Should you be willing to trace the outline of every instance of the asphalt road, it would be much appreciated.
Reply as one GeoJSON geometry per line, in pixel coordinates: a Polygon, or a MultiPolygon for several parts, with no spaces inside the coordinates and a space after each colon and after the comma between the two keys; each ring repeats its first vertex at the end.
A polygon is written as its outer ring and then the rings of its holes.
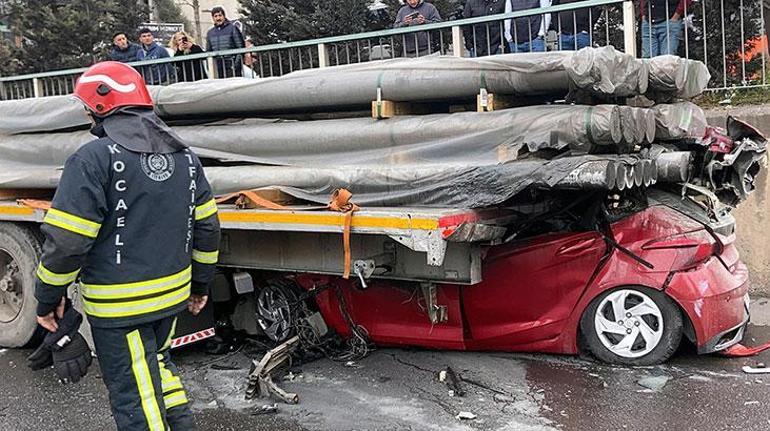
{"type": "MultiPolygon", "coordinates": [[[[224,356],[210,356],[196,349],[177,352],[176,362],[180,365],[200,430],[549,430],[765,430],[770,429],[770,375],[748,375],[741,370],[742,365],[770,364],[770,351],[753,358],[731,359],[715,356],[698,356],[684,348],[666,366],[627,368],[602,365],[585,358],[543,355],[447,352],[388,349],[379,350],[352,366],[321,360],[295,367],[291,378],[281,382],[284,389],[297,392],[301,400],[298,406],[279,404],[277,414],[254,415],[264,404],[274,404],[271,400],[246,401],[243,397],[251,352],[247,349],[224,356]],[[449,366],[461,376],[463,396],[451,395],[447,386],[436,379],[439,371],[449,366]],[[455,417],[460,411],[475,414],[475,420],[460,420],[455,417]]],[[[34,431],[72,429],[83,431],[114,430],[105,391],[96,366],[82,384],[67,387],[57,383],[51,370],[34,373],[24,366],[25,350],[8,350],[0,352],[0,430],[34,431]]],[[[748,333],[746,345],[770,340],[770,302],[763,302],[748,333]]]]}

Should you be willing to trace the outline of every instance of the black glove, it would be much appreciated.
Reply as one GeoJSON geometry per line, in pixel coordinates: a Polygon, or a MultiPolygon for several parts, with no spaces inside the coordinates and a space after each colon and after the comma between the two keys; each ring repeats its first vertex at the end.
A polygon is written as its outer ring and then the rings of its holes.
{"type": "Polygon", "coordinates": [[[41,344],[35,351],[27,357],[27,364],[32,370],[36,371],[47,368],[53,365],[53,356],[52,352],[50,348],[44,344],[41,344]]]}
{"type": "Polygon", "coordinates": [[[63,317],[57,321],[58,327],[57,331],[46,336],[41,346],[28,357],[28,366],[34,370],[45,368],[53,364],[55,371],[63,383],[77,382],[86,375],[88,367],[92,364],[92,354],[85,340],[78,331],[82,321],[82,317],[69,303],[63,317]]]}
{"type": "Polygon", "coordinates": [[[81,334],[76,332],[64,346],[57,350],[54,347],[53,356],[53,365],[56,373],[63,383],[76,383],[87,374],[88,368],[92,363],[92,358],[91,351],[85,339],[81,334]]]}

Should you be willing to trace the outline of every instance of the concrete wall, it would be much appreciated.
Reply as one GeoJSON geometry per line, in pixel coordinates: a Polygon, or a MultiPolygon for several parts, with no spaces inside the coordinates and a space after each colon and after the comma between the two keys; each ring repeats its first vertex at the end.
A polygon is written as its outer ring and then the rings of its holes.
{"type": "MultiPolygon", "coordinates": [[[[768,169],[764,169],[756,181],[757,189],[748,200],[736,209],[734,213],[737,220],[738,244],[742,259],[748,266],[751,272],[752,292],[761,296],[770,296],[770,181],[768,181],[768,169]]],[[[748,122],[770,137],[770,105],[745,107],[712,109],[706,112],[710,124],[724,127],[728,114],[748,122]]]]}

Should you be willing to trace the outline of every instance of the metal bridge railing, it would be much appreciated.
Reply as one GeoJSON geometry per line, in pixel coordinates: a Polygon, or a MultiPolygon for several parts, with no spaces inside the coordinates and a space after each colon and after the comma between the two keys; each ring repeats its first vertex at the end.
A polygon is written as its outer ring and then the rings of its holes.
{"type": "MultiPolygon", "coordinates": [[[[666,21],[665,26],[644,24],[640,19],[641,2],[628,0],[588,0],[561,5],[490,16],[450,21],[335,37],[277,44],[132,63],[150,85],[163,85],[206,78],[223,78],[237,76],[260,78],[274,77],[301,70],[366,62],[393,58],[432,55],[478,56],[537,50],[570,50],[590,46],[612,46],[633,55],[648,53],[663,34],[671,40],[677,35],[680,42],[671,48],[671,53],[706,63],[712,74],[711,89],[743,88],[768,85],[766,74],[767,41],[762,0],[681,0],[684,10],[680,22],[666,21]],[[550,19],[550,30],[541,37],[541,22],[550,19]]],[[[85,69],[66,70],[11,77],[0,77],[0,100],[71,94],[76,80],[85,69]]],[[[647,1],[647,17],[652,15],[651,4],[647,1]]],[[[673,15],[667,6],[666,16],[673,15]]]]}

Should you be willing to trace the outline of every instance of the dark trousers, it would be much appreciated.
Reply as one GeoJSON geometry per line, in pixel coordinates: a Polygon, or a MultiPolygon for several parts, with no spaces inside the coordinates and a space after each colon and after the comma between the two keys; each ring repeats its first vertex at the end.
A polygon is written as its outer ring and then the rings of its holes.
{"type": "Polygon", "coordinates": [[[169,352],[176,324],[176,317],[171,317],[130,327],[112,328],[91,327],[97,355],[104,381],[108,389],[112,412],[119,431],[186,431],[195,429],[186,394],[175,365],[171,362],[169,352]]]}
{"type": "Polygon", "coordinates": [[[221,79],[223,78],[242,77],[242,56],[234,56],[232,57],[224,57],[215,59],[217,70],[217,78],[221,79]]]}

